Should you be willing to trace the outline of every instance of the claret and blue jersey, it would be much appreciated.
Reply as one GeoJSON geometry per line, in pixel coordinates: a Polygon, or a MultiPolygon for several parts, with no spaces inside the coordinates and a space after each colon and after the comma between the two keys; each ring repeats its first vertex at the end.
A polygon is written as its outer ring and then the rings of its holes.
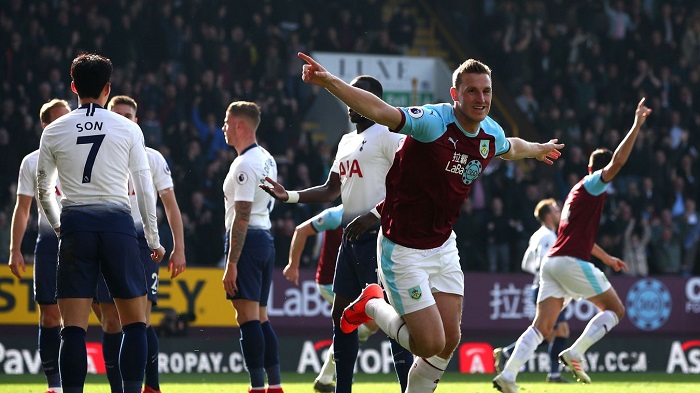
{"type": "Polygon", "coordinates": [[[501,126],[489,117],[482,121],[478,133],[469,133],[460,126],[455,116],[453,107],[449,104],[437,104],[418,107],[400,108],[402,120],[396,131],[409,136],[397,152],[393,165],[387,174],[386,183],[387,188],[385,201],[382,207],[382,227],[386,238],[403,246],[420,249],[428,249],[440,246],[448,239],[458,215],[460,207],[467,197],[473,184],[494,157],[506,153],[511,147],[501,126]]]}

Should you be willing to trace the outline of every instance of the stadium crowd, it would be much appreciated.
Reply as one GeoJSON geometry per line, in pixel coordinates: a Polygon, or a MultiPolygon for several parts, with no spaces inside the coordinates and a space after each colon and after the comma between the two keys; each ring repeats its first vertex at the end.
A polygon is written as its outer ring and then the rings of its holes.
{"type": "MultiPolygon", "coordinates": [[[[404,53],[413,41],[418,7],[410,1],[394,1],[390,7],[377,0],[355,2],[271,0],[235,4],[210,0],[163,2],[128,0],[84,2],[75,0],[45,1],[9,0],[0,9],[0,102],[0,261],[6,259],[19,164],[23,156],[37,148],[42,129],[37,115],[42,104],[52,98],[63,98],[76,105],[66,64],[79,52],[96,52],[111,58],[115,66],[112,92],[134,97],[139,105],[139,121],[148,146],[158,149],[169,162],[185,226],[187,259],[191,266],[215,266],[223,260],[224,206],[221,184],[236,153],[226,145],[221,131],[226,105],[235,100],[257,101],[263,113],[258,139],[277,159],[280,183],[297,190],[326,181],[337,141],[319,141],[301,124],[316,92],[301,81],[298,52],[326,51],[393,54],[404,53]]],[[[464,271],[517,272],[527,240],[539,225],[531,213],[538,200],[550,196],[562,200],[581,175],[592,147],[615,147],[626,130],[635,103],[644,95],[655,114],[648,119],[630,161],[613,185],[603,218],[599,244],[631,265],[633,274],[700,274],[697,248],[700,236],[697,210],[700,140],[700,68],[700,5],[691,1],[587,1],[574,4],[564,1],[511,1],[483,0],[475,6],[459,1],[448,3],[464,30],[451,32],[458,41],[469,39],[480,49],[480,54],[510,91],[495,93],[511,96],[537,129],[543,141],[555,136],[567,145],[554,170],[535,163],[494,161],[485,177],[476,183],[455,227],[464,271]]],[[[294,227],[328,205],[278,204],[272,213],[278,266],[285,266],[294,227]]],[[[22,248],[31,255],[37,228],[28,231],[22,248]]],[[[164,221],[160,228],[167,249],[169,228],[164,221]]],[[[310,245],[301,264],[314,264],[310,245]]]]}

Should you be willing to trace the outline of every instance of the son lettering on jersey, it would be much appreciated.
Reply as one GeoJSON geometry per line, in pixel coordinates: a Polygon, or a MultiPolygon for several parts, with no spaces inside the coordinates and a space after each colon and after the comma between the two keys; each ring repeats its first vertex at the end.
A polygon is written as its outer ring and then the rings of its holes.
{"type": "Polygon", "coordinates": [[[351,163],[350,161],[341,162],[339,166],[339,174],[341,177],[345,176],[349,178],[355,175],[360,176],[358,177],[363,178],[363,174],[358,161],[354,158],[351,163]]]}
{"type": "Polygon", "coordinates": [[[101,131],[103,127],[103,122],[99,122],[95,121],[96,122],[92,122],[78,123],[76,125],[77,130],[78,128],[78,132],[94,130],[98,130],[101,131]]]}

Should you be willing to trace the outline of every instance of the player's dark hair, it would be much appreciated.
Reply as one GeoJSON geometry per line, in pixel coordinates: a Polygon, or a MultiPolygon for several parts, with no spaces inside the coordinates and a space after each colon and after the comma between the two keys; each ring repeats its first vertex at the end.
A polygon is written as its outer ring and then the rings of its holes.
{"type": "Polygon", "coordinates": [[[544,224],[544,221],[548,214],[552,211],[553,207],[557,206],[557,202],[554,198],[549,198],[540,201],[536,206],[534,211],[534,215],[537,220],[542,224],[544,224]]]}
{"type": "Polygon", "coordinates": [[[589,160],[589,169],[590,173],[594,172],[605,167],[611,160],[613,154],[611,150],[604,148],[599,148],[591,153],[589,160]]]}
{"type": "Polygon", "coordinates": [[[358,82],[366,83],[367,88],[361,87],[361,88],[372,93],[381,99],[383,96],[383,87],[381,83],[375,78],[371,76],[367,75],[360,75],[352,80],[350,84],[354,85],[358,82]]]}
{"type": "Polygon", "coordinates": [[[257,103],[245,101],[235,101],[230,104],[227,109],[227,112],[234,116],[241,116],[249,118],[252,121],[253,129],[257,130],[261,120],[261,110],[257,103]]]}
{"type": "Polygon", "coordinates": [[[70,106],[68,102],[64,100],[55,98],[42,105],[39,116],[40,116],[40,122],[48,124],[51,122],[51,110],[56,107],[61,106],[65,106],[70,112],[70,106]]]}
{"type": "Polygon", "coordinates": [[[86,53],[80,55],[74,59],[71,65],[70,72],[72,78],[79,97],[86,98],[99,98],[102,91],[107,83],[109,83],[112,75],[113,67],[111,60],[105,57],[95,54],[86,53]]]}
{"type": "Polygon", "coordinates": [[[128,96],[124,95],[118,95],[112,97],[107,105],[107,109],[110,110],[116,105],[126,105],[134,109],[135,113],[137,110],[137,104],[135,100],[128,96]]]}
{"type": "Polygon", "coordinates": [[[479,74],[485,74],[491,77],[491,69],[485,64],[477,60],[473,59],[469,59],[464,62],[453,72],[452,81],[453,87],[459,88],[461,84],[461,76],[466,73],[479,74]]]}

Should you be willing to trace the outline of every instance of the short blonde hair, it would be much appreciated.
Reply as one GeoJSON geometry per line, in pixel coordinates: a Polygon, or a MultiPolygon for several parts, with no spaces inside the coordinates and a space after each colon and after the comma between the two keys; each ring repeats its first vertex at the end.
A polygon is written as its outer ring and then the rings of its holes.
{"type": "Polygon", "coordinates": [[[257,130],[261,120],[261,110],[258,104],[253,102],[245,101],[235,101],[230,104],[227,109],[227,112],[235,116],[241,116],[249,118],[251,120],[254,130],[257,130]]]}
{"type": "Polygon", "coordinates": [[[534,211],[534,215],[537,220],[543,225],[546,217],[552,210],[552,208],[558,205],[557,201],[553,198],[547,198],[549,199],[544,199],[539,202],[536,206],[534,211]]]}
{"type": "Polygon", "coordinates": [[[135,100],[128,96],[124,95],[118,95],[111,98],[107,106],[107,109],[111,111],[114,106],[120,104],[128,105],[129,106],[133,108],[135,113],[137,110],[137,104],[135,100]]]}
{"type": "Polygon", "coordinates": [[[65,100],[55,98],[42,105],[40,112],[40,121],[47,124],[51,122],[51,111],[52,109],[61,105],[65,106],[70,112],[71,109],[69,103],[65,100]]]}

